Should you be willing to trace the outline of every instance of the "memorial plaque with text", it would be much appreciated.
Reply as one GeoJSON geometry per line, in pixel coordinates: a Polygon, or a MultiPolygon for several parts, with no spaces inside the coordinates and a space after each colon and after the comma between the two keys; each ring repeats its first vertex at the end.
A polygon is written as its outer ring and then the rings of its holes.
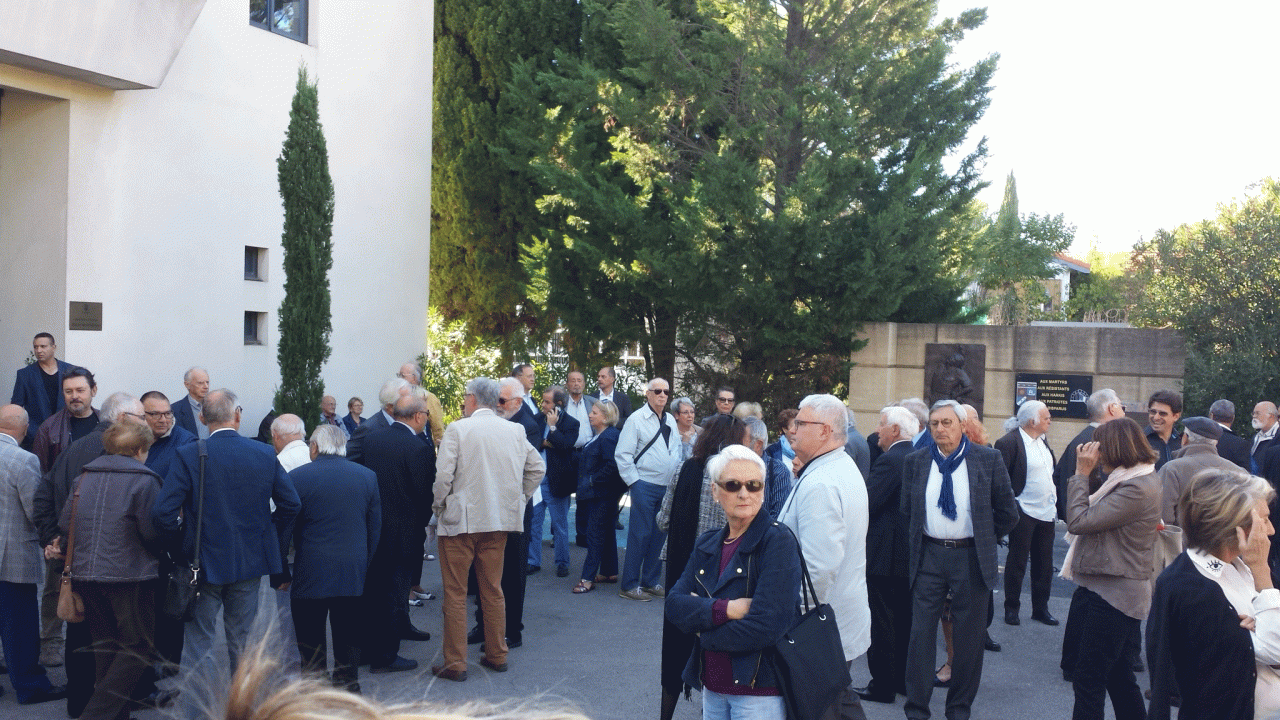
{"type": "Polygon", "coordinates": [[[71,301],[69,305],[69,330],[75,330],[102,331],[103,306],[102,302],[89,302],[71,301]]]}
{"type": "Polygon", "coordinates": [[[1015,414],[1022,403],[1028,400],[1038,400],[1046,404],[1053,418],[1068,418],[1087,419],[1086,399],[1093,393],[1093,377],[1089,375],[1070,375],[1027,373],[1017,373],[1015,381],[1015,414]]]}

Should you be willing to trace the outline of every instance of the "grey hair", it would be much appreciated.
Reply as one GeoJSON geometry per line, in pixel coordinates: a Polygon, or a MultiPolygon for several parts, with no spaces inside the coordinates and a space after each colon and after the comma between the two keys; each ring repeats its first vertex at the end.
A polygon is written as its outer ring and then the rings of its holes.
{"type": "Polygon", "coordinates": [[[110,395],[103,403],[100,412],[100,418],[104,421],[115,423],[120,415],[134,409],[135,404],[141,405],[132,395],[124,392],[117,392],[110,395]]]}
{"type": "Polygon", "coordinates": [[[805,397],[799,404],[798,409],[811,408],[826,422],[830,424],[834,432],[843,435],[847,435],[847,408],[844,402],[829,394],[816,394],[805,397]]]}
{"type": "Polygon", "coordinates": [[[1019,408],[1016,417],[1017,427],[1024,427],[1038,421],[1040,410],[1048,408],[1042,401],[1034,400],[1028,400],[1019,408]]]}
{"type": "Polygon", "coordinates": [[[384,408],[389,405],[394,405],[401,395],[402,389],[410,386],[409,382],[399,377],[395,377],[384,382],[379,392],[379,396],[380,407],[384,408]]]}
{"type": "Polygon", "coordinates": [[[670,385],[664,378],[656,377],[649,380],[646,384],[646,390],[654,390],[654,383],[659,382],[667,383],[669,389],[670,385]]]}
{"type": "Polygon", "coordinates": [[[846,418],[849,428],[856,430],[856,418],[854,413],[851,408],[848,408],[846,404],[846,418]]]}
{"type": "Polygon", "coordinates": [[[305,426],[304,422],[300,417],[290,414],[285,414],[278,417],[271,423],[270,431],[273,437],[284,437],[293,435],[297,435],[301,437],[305,437],[305,426]]]}
{"type": "Polygon", "coordinates": [[[502,378],[498,381],[500,390],[505,387],[511,389],[513,393],[512,397],[523,397],[525,392],[523,384],[517,378],[509,376],[502,378]]]}
{"type": "Polygon", "coordinates": [[[309,442],[315,446],[319,455],[330,455],[342,457],[346,457],[346,443],[345,436],[339,427],[327,424],[321,424],[314,429],[309,442]]]}
{"type": "Polygon", "coordinates": [[[411,365],[415,379],[418,383],[422,383],[422,370],[418,363],[412,361],[402,364],[401,369],[403,369],[404,365],[411,365]]]}
{"type": "Polygon", "coordinates": [[[465,394],[472,395],[475,399],[478,407],[493,409],[497,407],[500,391],[499,382],[484,376],[470,380],[465,387],[465,394]]]}
{"type": "Polygon", "coordinates": [[[962,423],[967,421],[968,414],[960,403],[954,400],[948,399],[935,402],[929,412],[930,415],[943,408],[949,407],[954,411],[958,420],[962,423]]]}
{"type": "Polygon", "coordinates": [[[1002,423],[1002,430],[1007,433],[1013,431],[1019,427],[1018,417],[1016,415],[1008,418],[1002,423]]]}
{"type": "Polygon", "coordinates": [[[754,415],[742,419],[749,431],[750,437],[752,442],[760,442],[768,444],[768,432],[767,427],[764,422],[754,415]]]}
{"type": "Polygon", "coordinates": [[[717,482],[728,464],[733,461],[751,461],[758,469],[760,481],[766,480],[766,468],[762,459],[752,450],[741,444],[733,444],[725,447],[708,461],[706,469],[709,479],[713,482],[717,482]]]}
{"type": "Polygon", "coordinates": [[[673,401],[671,405],[671,411],[675,414],[679,413],[683,405],[687,405],[694,408],[694,404],[690,398],[686,396],[683,396],[673,401]]]}
{"type": "Polygon", "coordinates": [[[905,398],[897,404],[906,409],[916,417],[920,427],[923,428],[928,426],[929,408],[927,404],[919,398],[905,398]]]}
{"type": "Polygon", "coordinates": [[[205,425],[230,423],[234,418],[238,397],[231,391],[227,389],[218,389],[210,392],[202,405],[201,414],[205,425]]]}
{"type": "Polygon", "coordinates": [[[392,415],[395,420],[408,420],[418,413],[424,413],[428,412],[426,403],[422,398],[412,395],[400,398],[394,405],[392,415]]]}
{"type": "Polygon", "coordinates": [[[207,376],[208,372],[205,368],[198,366],[193,366],[183,373],[183,382],[185,383],[191,381],[191,374],[196,371],[200,371],[205,373],[207,376]]]}
{"type": "Polygon", "coordinates": [[[1105,414],[1107,407],[1112,404],[1120,402],[1118,396],[1114,390],[1109,388],[1105,388],[1094,392],[1089,397],[1086,402],[1086,409],[1089,419],[1095,421],[1101,419],[1105,414]]]}
{"type": "Polygon", "coordinates": [[[566,406],[569,398],[567,391],[561,385],[551,385],[543,391],[544,396],[548,392],[552,392],[552,399],[554,404],[558,406],[566,406]]]}
{"type": "Polygon", "coordinates": [[[887,425],[899,427],[900,438],[909,439],[919,432],[920,426],[919,421],[911,411],[901,406],[887,406],[880,411],[887,425]]]}
{"type": "Polygon", "coordinates": [[[1184,433],[1187,445],[1200,444],[1216,447],[1218,443],[1217,439],[1198,434],[1184,427],[1184,433]]]}
{"type": "Polygon", "coordinates": [[[1228,424],[1233,423],[1235,416],[1235,406],[1233,402],[1227,399],[1220,399],[1212,403],[1209,412],[1210,418],[1218,422],[1228,424]]]}

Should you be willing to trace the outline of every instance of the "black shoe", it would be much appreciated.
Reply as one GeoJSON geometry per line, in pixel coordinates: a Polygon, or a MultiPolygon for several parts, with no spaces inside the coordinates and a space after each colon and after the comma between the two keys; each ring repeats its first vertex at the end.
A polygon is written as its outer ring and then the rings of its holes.
{"type": "Polygon", "coordinates": [[[561,578],[566,577],[570,574],[567,566],[557,566],[556,575],[561,578]]]}
{"type": "Polygon", "coordinates": [[[32,693],[25,699],[18,700],[20,705],[30,705],[65,699],[68,693],[66,684],[65,685],[53,686],[48,689],[36,691],[32,693]]]}
{"type": "Polygon", "coordinates": [[[1009,625],[1015,626],[1020,625],[1019,611],[1015,610],[1005,609],[1004,622],[1009,625]]]}
{"type": "MultiPolygon", "coordinates": [[[[509,650],[520,648],[522,645],[522,641],[518,639],[516,640],[507,639],[506,642],[509,650]]],[[[479,649],[481,653],[485,653],[485,648],[482,643],[479,649]]]]}
{"type": "Polygon", "coordinates": [[[541,571],[541,567],[536,565],[526,564],[526,575],[532,575],[537,573],[541,571]]]}
{"type": "Polygon", "coordinates": [[[1000,652],[1002,648],[1001,644],[993,639],[988,635],[984,644],[985,650],[991,652],[1000,652]]]}
{"type": "Polygon", "coordinates": [[[477,626],[467,633],[467,645],[481,644],[484,640],[484,632],[482,627],[477,626]]]}
{"type": "Polygon", "coordinates": [[[860,688],[854,688],[854,690],[861,699],[866,701],[889,704],[896,702],[896,694],[889,692],[881,692],[870,685],[866,687],[860,688]]]}
{"type": "Polygon", "coordinates": [[[388,665],[370,666],[370,672],[377,674],[407,671],[418,669],[418,664],[416,660],[407,659],[397,655],[388,665]]]}
{"type": "Polygon", "coordinates": [[[1049,626],[1057,626],[1060,624],[1058,620],[1046,611],[1036,613],[1032,612],[1031,619],[1049,626]]]}
{"type": "Polygon", "coordinates": [[[428,641],[431,637],[430,633],[421,630],[411,625],[402,632],[400,639],[406,641],[428,641]]]}

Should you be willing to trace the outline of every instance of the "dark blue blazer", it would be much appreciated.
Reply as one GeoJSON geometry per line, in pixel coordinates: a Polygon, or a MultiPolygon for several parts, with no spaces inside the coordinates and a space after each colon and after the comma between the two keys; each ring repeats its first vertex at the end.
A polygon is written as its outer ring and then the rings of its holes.
{"type": "Polygon", "coordinates": [[[615,458],[616,447],[620,436],[620,431],[617,427],[607,426],[580,451],[577,495],[579,500],[619,497],[625,492],[626,486],[620,475],[615,458]]]}
{"type": "Polygon", "coordinates": [[[171,409],[174,415],[176,425],[186,430],[193,435],[198,437],[199,433],[197,419],[189,398],[189,394],[184,394],[182,398],[175,402],[171,403],[171,409]]]}
{"type": "Polygon", "coordinates": [[[373,471],[336,455],[318,455],[313,462],[297,467],[289,474],[301,500],[301,509],[294,526],[295,559],[290,593],[295,599],[314,599],[361,596],[364,588],[366,572],[379,542],[382,512],[377,477],[373,471]]]}
{"type": "MultiPolygon", "coordinates": [[[[230,430],[220,430],[208,438],[200,559],[205,581],[214,584],[229,584],[281,572],[283,552],[300,506],[298,496],[291,480],[277,460],[271,448],[230,430]],[[275,500],[276,512],[271,512],[268,500],[275,500]]],[[[178,449],[153,510],[153,520],[158,531],[170,538],[181,538],[181,558],[190,559],[194,552],[200,462],[197,443],[190,443],[178,449]],[[178,517],[180,509],[187,520],[181,524],[178,517]]]]}
{"type": "MultiPolygon", "coordinates": [[[[632,412],[631,400],[625,392],[615,386],[613,398],[618,411],[619,418],[617,425],[620,427],[625,424],[626,419],[632,412]]],[[[596,392],[588,394],[592,397],[599,399],[600,393],[596,392]]]]}
{"type": "Polygon", "coordinates": [[[426,442],[406,425],[397,423],[365,436],[361,463],[376,474],[381,506],[381,526],[379,551],[395,558],[410,558],[416,554],[421,560],[422,548],[413,549],[415,536],[414,531],[424,527],[430,522],[435,475],[435,452],[431,442],[426,442]]]}
{"type": "Polygon", "coordinates": [[[156,440],[150,448],[145,465],[159,475],[162,479],[166,477],[178,449],[188,444],[197,442],[198,438],[194,434],[175,424],[168,436],[156,440]]]}
{"type": "Polygon", "coordinates": [[[908,578],[910,548],[908,538],[908,517],[901,511],[900,503],[905,457],[914,450],[910,440],[896,442],[889,450],[880,454],[872,464],[867,481],[869,520],[866,545],[867,575],[901,578],[908,578]]]}
{"type": "Polygon", "coordinates": [[[64,407],[64,400],[61,391],[61,380],[71,365],[61,360],[56,360],[58,371],[59,391],[55,395],[55,405],[50,408],[48,396],[44,388],[42,373],[38,363],[33,363],[22,368],[17,371],[11,403],[21,406],[28,411],[29,425],[25,440],[28,444],[33,442],[38,428],[45,419],[64,407]]]}
{"type": "Polygon", "coordinates": [[[521,401],[520,410],[508,419],[522,425],[525,429],[527,441],[536,449],[542,450],[542,443],[546,426],[545,414],[531,412],[526,404],[521,401]]]}
{"type": "Polygon", "coordinates": [[[358,424],[350,412],[341,418],[342,423],[347,432],[349,437],[355,433],[360,425],[363,424],[364,419],[358,424]]]}
{"type": "Polygon", "coordinates": [[[1251,442],[1239,436],[1229,429],[1224,428],[1223,433],[1217,444],[1217,451],[1220,456],[1236,464],[1246,471],[1250,470],[1250,458],[1251,442]]]}
{"type": "MultiPolygon", "coordinates": [[[[578,463],[574,450],[579,431],[580,423],[562,408],[556,429],[548,434],[546,440],[550,447],[546,448],[546,472],[552,496],[558,498],[565,498],[577,490],[578,463]]],[[[545,423],[545,415],[538,414],[543,418],[545,423]]]]}
{"type": "Polygon", "coordinates": [[[389,424],[383,411],[379,409],[371,417],[365,418],[349,438],[347,444],[347,459],[362,465],[364,441],[367,436],[378,430],[387,428],[389,424]]]}

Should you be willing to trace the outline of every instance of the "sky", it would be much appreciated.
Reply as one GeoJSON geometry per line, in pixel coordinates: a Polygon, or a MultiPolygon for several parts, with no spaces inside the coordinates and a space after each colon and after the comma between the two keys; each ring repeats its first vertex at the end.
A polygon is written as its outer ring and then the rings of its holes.
{"type": "Polygon", "coordinates": [[[1216,216],[1218,205],[1246,196],[1249,186],[1265,177],[1280,174],[1280,103],[1276,83],[1275,33],[1280,24],[1280,3],[1275,0],[1222,0],[1215,2],[1128,0],[1083,0],[1057,4],[1025,0],[939,0],[939,16],[954,17],[966,9],[986,6],[989,19],[958,46],[953,59],[966,68],[992,52],[1000,55],[989,110],[970,133],[971,142],[986,135],[989,150],[983,177],[991,184],[978,197],[994,211],[999,206],[1007,173],[1015,173],[1020,211],[1063,216],[1078,229],[1071,253],[1082,258],[1094,241],[1102,251],[1122,251],[1157,231],[1216,216]]]}

